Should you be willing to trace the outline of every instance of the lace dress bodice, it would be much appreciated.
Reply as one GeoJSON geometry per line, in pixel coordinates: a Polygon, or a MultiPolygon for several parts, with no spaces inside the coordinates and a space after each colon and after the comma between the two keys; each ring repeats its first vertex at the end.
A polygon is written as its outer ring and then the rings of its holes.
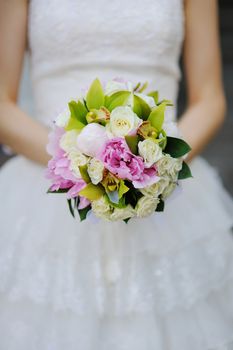
{"type": "Polygon", "coordinates": [[[90,84],[93,79],[98,76],[102,81],[111,79],[115,77],[122,77],[135,83],[148,81],[149,85],[148,89],[160,89],[160,96],[176,101],[177,85],[180,75],[180,71],[178,63],[183,36],[183,0],[119,0],[115,1],[103,0],[94,1],[86,0],[49,0],[31,0],[29,11],[29,45],[31,65],[31,74],[35,102],[36,116],[45,123],[49,123],[64,106],[67,101],[78,96],[80,90],[90,84]]]}

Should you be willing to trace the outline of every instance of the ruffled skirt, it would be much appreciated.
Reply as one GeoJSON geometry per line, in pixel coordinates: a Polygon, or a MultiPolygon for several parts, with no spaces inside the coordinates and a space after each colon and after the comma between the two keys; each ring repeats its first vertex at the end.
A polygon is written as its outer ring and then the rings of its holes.
{"type": "Polygon", "coordinates": [[[148,218],[131,220],[128,224],[115,222],[111,223],[89,219],[80,223],[78,218],[74,220],[69,213],[64,195],[45,194],[49,185],[44,178],[44,169],[20,156],[8,161],[0,173],[1,219],[0,253],[0,350],[78,350],[188,350],[233,350],[233,241],[231,234],[233,207],[231,199],[223,188],[216,172],[201,158],[195,159],[191,165],[194,178],[183,181],[182,186],[167,202],[164,213],[156,213],[148,218]]]}

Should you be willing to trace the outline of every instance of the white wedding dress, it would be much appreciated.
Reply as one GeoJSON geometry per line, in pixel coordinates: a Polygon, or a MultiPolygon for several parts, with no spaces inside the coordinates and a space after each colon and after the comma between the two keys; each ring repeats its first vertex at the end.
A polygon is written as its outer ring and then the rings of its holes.
{"type": "MultiPolygon", "coordinates": [[[[165,212],[140,220],[131,220],[128,224],[85,221],[81,223],[70,216],[64,195],[46,195],[49,184],[44,177],[44,169],[40,166],[20,156],[7,162],[0,171],[1,221],[0,250],[0,350],[111,350],[233,350],[233,242],[230,232],[232,224],[232,201],[223,188],[216,172],[200,156],[190,164],[195,178],[183,181],[183,192],[167,202],[165,212]]],[[[35,100],[36,117],[48,126],[59,111],[64,108],[67,101],[75,96],[97,76],[104,82],[117,76],[136,82],[149,81],[149,89],[159,89],[162,97],[176,101],[177,87],[180,76],[178,62],[184,34],[184,21],[183,4],[182,0],[84,0],[31,0],[29,4],[28,35],[33,91],[35,100]]],[[[175,112],[166,114],[166,118],[175,118],[175,112]]]]}

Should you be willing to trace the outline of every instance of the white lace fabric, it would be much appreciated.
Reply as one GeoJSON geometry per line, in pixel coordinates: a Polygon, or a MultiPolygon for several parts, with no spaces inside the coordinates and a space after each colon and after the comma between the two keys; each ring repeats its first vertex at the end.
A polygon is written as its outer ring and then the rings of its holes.
{"type": "MultiPolygon", "coordinates": [[[[183,182],[183,189],[167,202],[165,212],[142,220],[131,220],[128,224],[85,221],[81,223],[70,216],[64,196],[45,194],[49,185],[44,176],[44,169],[22,157],[17,157],[7,162],[0,172],[0,194],[4,202],[0,214],[1,225],[0,246],[0,350],[22,350],[29,349],[62,350],[66,349],[105,350],[183,350],[232,349],[233,309],[233,241],[230,235],[232,223],[232,201],[224,190],[216,173],[201,157],[191,163],[194,178],[183,182]]],[[[117,76],[135,81],[149,81],[149,89],[159,89],[162,97],[176,101],[177,85],[180,75],[178,61],[184,34],[183,4],[181,0],[110,1],[52,0],[31,0],[29,11],[29,40],[32,82],[35,100],[36,118],[48,125],[69,99],[76,97],[96,76],[105,81],[117,76]]],[[[170,110],[165,118],[175,119],[175,111],[170,110]]]]}

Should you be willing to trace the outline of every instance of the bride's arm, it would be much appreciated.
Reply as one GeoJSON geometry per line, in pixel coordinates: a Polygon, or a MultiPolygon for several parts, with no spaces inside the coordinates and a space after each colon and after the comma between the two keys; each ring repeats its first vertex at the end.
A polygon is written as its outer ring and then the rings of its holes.
{"type": "Polygon", "coordinates": [[[217,0],[185,0],[186,12],[186,30],[184,48],[184,61],[187,85],[188,99],[188,106],[179,123],[179,126],[185,139],[192,147],[192,151],[189,156],[189,160],[199,153],[213,136],[223,122],[226,108],[225,98],[222,84],[220,50],[219,45],[217,0]]]}
{"type": "Polygon", "coordinates": [[[18,108],[16,102],[26,42],[27,22],[27,0],[0,0],[0,143],[8,145],[17,153],[19,153],[39,163],[46,164],[49,158],[45,148],[47,142],[48,130],[43,126],[31,118],[18,108]]]}

